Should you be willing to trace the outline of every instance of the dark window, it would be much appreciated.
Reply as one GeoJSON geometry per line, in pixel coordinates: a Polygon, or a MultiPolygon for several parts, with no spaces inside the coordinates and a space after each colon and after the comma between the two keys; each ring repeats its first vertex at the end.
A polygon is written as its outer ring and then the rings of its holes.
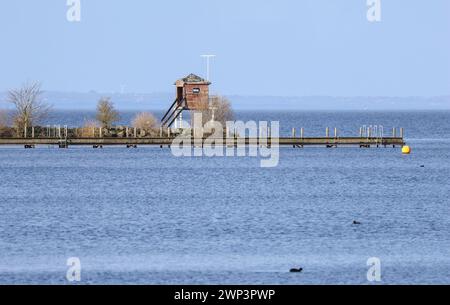
{"type": "Polygon", "coordinates": [[[193,88],[193,93],[195,94],[199,94],[200,92],[200,88],[193,88]]]}

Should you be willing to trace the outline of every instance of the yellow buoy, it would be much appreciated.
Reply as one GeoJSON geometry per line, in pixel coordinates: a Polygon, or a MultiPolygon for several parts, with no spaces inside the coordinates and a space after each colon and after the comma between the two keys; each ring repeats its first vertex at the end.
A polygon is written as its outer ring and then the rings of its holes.
{"type": "Polygon", "coordinates": [[[410,146],[406,146],[406,145],[402,147],[402,154],[406,154],[406,155],[411,153],[411,149],[410,146]]]}

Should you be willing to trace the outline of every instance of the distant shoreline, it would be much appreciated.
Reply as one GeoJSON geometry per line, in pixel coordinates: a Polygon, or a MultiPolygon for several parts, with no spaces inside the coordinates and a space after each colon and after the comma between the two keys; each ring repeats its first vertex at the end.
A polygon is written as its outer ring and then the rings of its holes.
{"type": "MultiPolygon", "coordinates": [[[[421,111],[434,110],[439,111],[446,110],[450,110],[450,96],[420,97],[348,97],[314,96],[294,97],[226,95],[231,102],[234,110],[243,111],[265,110],[270,111],[381,111],[421,111]]],[[[111,97],[115,107],[121,111],[137,111],[151,109],[154,111],[167,110],[173,100],[173,93],[153,93],[147,94],[127,93],[123,94],[117,93],[99,93],[95,92],[85,93],[68,93],[62,92],[48,91],[44,93],[44,99],[57,110],[71,110],[86,111],[95,109],[96,104],[99,98],[103,96],[111,97]]],[[[7,101],[7,92],[0,92],[0,109],[7,109],[11,107],[7,101]]]]}

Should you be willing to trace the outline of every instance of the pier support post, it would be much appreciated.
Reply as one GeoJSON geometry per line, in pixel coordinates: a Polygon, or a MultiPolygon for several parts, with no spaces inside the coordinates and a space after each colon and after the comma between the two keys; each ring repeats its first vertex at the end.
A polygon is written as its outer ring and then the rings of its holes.
{"type": "Polygon", "coordinates": [[[329,138],[329,127],[327,127],[326,130],[326,138],[329,138]]]}
{"type": "Polygon", "coordinates": [[[301,128],[300,132],[300,136],[302,140],[304,137],[304,128],[301,128]]]}
{"type": "Polygon", "coordinates": [[[338,131],[336,127],[334,129],[334,135],[335,143],[336,143],[334,147],[336,147],[337,149],[338,145],[337,143],[338,141],[337,142],[338,136],[338,131]]]}
{"type": "MultiPolygon", "coordinates": [[[[394,127],[392,131],[392,134],[393,138],[396,138],[396,130],[398,130],[394,127]]],[[[394,143],[393,148],[396,148],[396,146],[394,143]]]]}
{"type": "Polygon", "coordinates": [[[400,138],[404,138],[404,129],[402,128],[400,128],[400,138]]]}
{"type": "Polygon", "coordinates": [[[32,138],[36,137],[35,136],[35,130],[33,126],[32,128],[32,138]]]}
{"type": "Polygon", "coordinates": [[[296,129],[294,128],[292,128],[292,138],[295,138],[296,136],[296,129]]]}

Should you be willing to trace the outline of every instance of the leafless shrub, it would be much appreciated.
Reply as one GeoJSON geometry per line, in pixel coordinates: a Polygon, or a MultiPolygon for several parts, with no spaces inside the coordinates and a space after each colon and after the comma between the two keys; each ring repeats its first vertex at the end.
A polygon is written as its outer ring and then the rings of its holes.
{"type": "Polygon", "coordinates": [[[41,84],[37,82],[25,83],[21,88],[11,89],[8,93],[8,101],[15,106],[15,111],[13,115],[13,123],[17,130],[19,136],[26,134],[26,129],[40,123],[43,119],[47,117],[51,108],[49,105],[42,100],[42,95],[41,84]]]}
{"type": "Polygon", "coordinates": [[[104,97],[99,100],[97,107],[97,113],[96,117],[97,121],[101,124],[102,127],[106,128],[110,128],[115,122],[119,121],[120,117],[118,111],[115,110],[114,105],[111,101],[110,98],[106,98],[104,97]]]}
{"type": "Polygon", "coordinates": [[[207,122],[212,120],[214,115],[214,121],[220,122],[225,128],[226,122],[234,120],[234,113],[230,101],[226,97],[220,96],[213,96],[210,101],[209,108],[205,110],[201,111],[203,119],[203,125],[207,122]]]}
{"type": "Polygon", "coordinates": [[[134,117],[134,118],[132,122],[132,127],[142,130],[143,130],[147,133],[150,133],[154,131],[158,128],[158,125],[156,117],[152,114],[147,112],[143,112],[138,114],[134,117]]]}

